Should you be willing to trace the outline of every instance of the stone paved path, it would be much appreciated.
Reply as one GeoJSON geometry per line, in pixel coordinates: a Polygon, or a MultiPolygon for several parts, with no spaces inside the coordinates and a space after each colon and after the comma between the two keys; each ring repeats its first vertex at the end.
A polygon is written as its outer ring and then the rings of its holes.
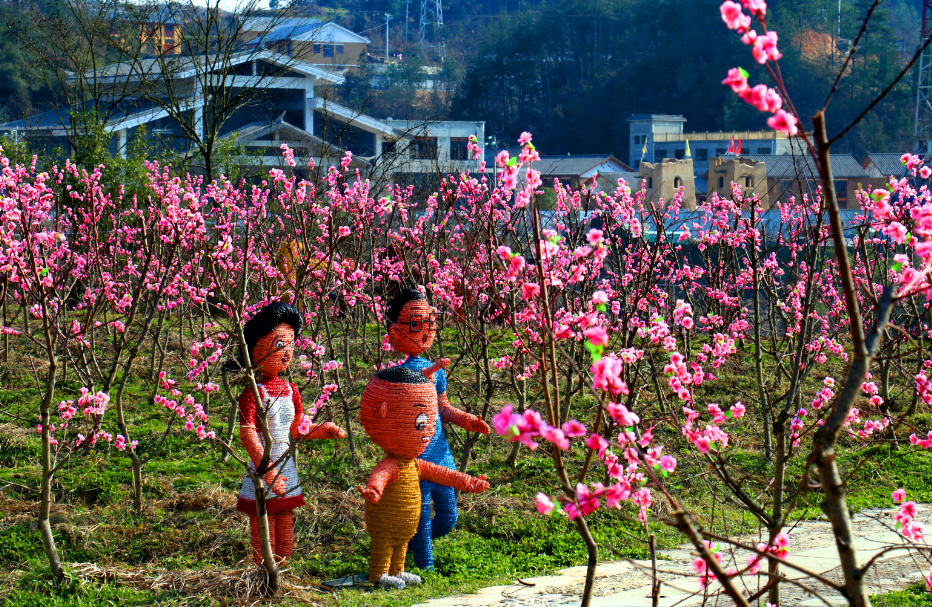
{"type": "MultiPolygon", "coordinates": [[[[517,582],[510,586],[492,586],[473,594],[434,599],[414,607],[564,607],[579,605],[586,571],[586,567],[571,567],[554,575],[523,579],[532,587],[517,582]]],[[[734,602],[726,596],[716,597],[717,583],[710,586],[708,595],[702,593],[690,563],[696,555],[687,545],[677,549],[660,551],[657,564],[658,576],[662,582],[659,607],[689,607],[703,604],[730,607],[734,602]]],[[[650,561],[602,562],[598,568],[592,607],[651,607],[650,561]]],[[[791,529],[791,552],[788,562],[800,565],[837,583],[842,580],[837,553],[828,520],[803,521],[791,529]]],[[[869,574],[870,594],[876,594],[904,588],[921,581],[930,568],[928,557],[901,549],[883,553],[869,574]]],[[[855,517],[856,544],[862,564],[888,546],[903,543],[903,539],[895,530],[894,509],[863,511],[855,517]]],[[[812,583],[805,574],[789,569],[786,576],[819,593],[821,599],[804,588],[787,581],[782,586],[783,606],[846,605],[844,598],[834,590],[818,582],[812,583]]],[[[726,569],[733,561],[742,569],[750,552],[729,549],[724,557],[726,569]]],[[[932,535],[932,506],[920,506],[918,519],[924,521],[932,535]]],[[[763,586],[764,578],[745,576],[748,595],[763,586]]],[[[740,537],[745,544],[756,544],[759,540],[757,535],[740,537]]]]}

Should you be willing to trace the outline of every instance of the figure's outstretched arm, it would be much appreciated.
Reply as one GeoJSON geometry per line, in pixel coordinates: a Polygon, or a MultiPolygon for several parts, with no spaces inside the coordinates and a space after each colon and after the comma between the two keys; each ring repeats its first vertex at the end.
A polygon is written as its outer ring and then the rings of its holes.
{"type": "Polygon", "coordinates": [[[399,474],[399,470],[396,463],[393,459],[386,457],[376,466],[370,474],[366,487],[359,486],[358,490],[367,502],[376,503],[380,500],[385,488],[390,484],[398,479],[399,474]]]}
{"type": "Polygon", "coordinates": [[[482,492],[488,489],[490,485],[487,481],[485,476],[474,477],[427,461],[418,459],[416,460],[419,470],[420,480],[430,481],[441,485],[453,487],[461,491],[476,493],[482,492]]]}
{"type": "Polygon", "coordinates": [[[450,404],[446,393],[444,392],[438,396],[438,403],[439,413],[442,421],[459,426],[471,432],[478,432],[482,434],[489,434],[490,428],[480,417],[455,408],[450,404]]]}
{"type": "Polygon", "coordinates": [[[295,440],[310,440],[321,439],[344,438],[346,435],[346,431],[331,422],[327,422],[322,424],[311,424],[308,432],[302,434],[299,430],[299,426],[303,415],[303,407],[301,394],[295,384],[291,382],[292,397],[295,409],[295,416],[290,429],[291,437],[295,440]]]}

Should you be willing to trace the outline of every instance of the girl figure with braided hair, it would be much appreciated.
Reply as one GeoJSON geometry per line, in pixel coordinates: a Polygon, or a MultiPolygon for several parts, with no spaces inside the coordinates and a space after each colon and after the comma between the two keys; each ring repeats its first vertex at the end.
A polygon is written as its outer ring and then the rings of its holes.
{"type": "MultiPolygon", "coordinates": [[[[391,303],[387,312],[388,336],[389,342],[393,348],[409,356],[401,366],[417,371],[430,367],[431,363],[420,355],[429,349],[435,338],[435,312],[421,292],[414,289],[403,289],[391,303]]],[[[426,480],[420,482],[421,496],[421,514],[417,532],[410,544],[418,569],[433,570],[433,540],[442,537],[452,531],[458,519],[455,488],[426,480]],[[430,516],[433,503],[434,517],[430,516]]],[[[446,392],[446,374],[442,367],[433,374],[433,381],[437,397],[439,414],[436,419],[434,436],[419,459],[453,470],[457,469],[456,464],[446,439],[442,422],[452,423],[471,432],[489,433],[489,426],[479,417],[457,409],[450,405],[446,392]]]]}
{"type": "MultiPolygon", "coordinates": [[[[263,477],[266,488],[266,510],[273,553],[279,563],[290,557],[293,551],[293,510],[305,503],[300,484],[293,450],[283,461],[282,456],[288,451],[291,439],[297,440],[343,438],[347,433],[333,423],[315,424],[302,423],[304,417],[300,392],[295,385],[278,377],[288,366],[293,356],[295,337],[300,334],[303,324],[299,312],[291,305],[281,302],[273,302],[260,310],[242,326],[251,364],[261,372],[261,377],[256,383],[261,400],[257,408],[254,392],[249,386],[242,392],[239,401],[241,443],[250,456],[252,470],[268,468],[263,477]],[[262,461],[266,443],[261,427],[260,408],[265,413],[267,429],[272,441],[269,460],[262,461]]],[[[263,561],[256,504],[256,489],[251,477],[247,475],[238,499],[237,510],[249,515],[254,562],[259,567],[263,561]]]]}
{"type": "Polygon", "coordinates": [[[360,408],[360,420],[370,438],[385,451],[386,456],[371,472],[366,487],[357,487],[365,500],[365,522],[371,541],[370,566],[368,580],[383,587],[402,588],[420,583],[420,576],[403,571],[408,543],[415,534],[421,514],[421,485],[426,482],[470,492],[483,492],[490,487],[484,476],[475,478],[443,466],[418,458],[428,446],[438,424],[437,394],[430,375],[441,368],[441,362],[418,372],[402,366],[382,370],[369,382],[362,396],[360,408]]]}

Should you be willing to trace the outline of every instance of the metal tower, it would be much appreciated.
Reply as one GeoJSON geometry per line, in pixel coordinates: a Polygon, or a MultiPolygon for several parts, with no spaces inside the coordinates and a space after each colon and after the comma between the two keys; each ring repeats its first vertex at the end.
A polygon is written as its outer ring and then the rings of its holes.
{"type": "MultiPolygon", "coordinates": [[[[917,87],[916,129],[915,133],[917,152],[927,158],[932,157],[932,44],[922,52],[919,63],[917,87]]],[[[922,33],[920,43],[924,43],[932,34],[932,0],[924,0],[923,5],[922,33]]]]}
{"type": "Polygon", "coordinates": [[[418,44],[422,47],[435,47],[439,49],[442,57],[443,54],[443,44],[440,34],[440,29],[443,24],[442,5],[440,0],[421,0],[418,44]],[[435,23],[434,36],[431,36],[431,23],[435,23]],[[431,43],[427,39],[432,37],[435,41],[431,43]]]}

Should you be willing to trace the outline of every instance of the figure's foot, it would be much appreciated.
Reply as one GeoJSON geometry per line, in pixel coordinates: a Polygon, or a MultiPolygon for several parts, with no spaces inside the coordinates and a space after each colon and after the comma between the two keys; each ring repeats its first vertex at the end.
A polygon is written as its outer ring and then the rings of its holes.
{"type": "Polygon", "coordinates": [[[383,588],[389,588],[404,589],[406,585],[405,581],[399,577],[392,576],[386,573],[380,576],[379,583],[383,588]]]}
{"type": "Polygon", "coordinates": [[[399,573],[395,577],[402,580],[407,586],[416,586],[422,581],[419,575],[403,571],[399,573]]]}

